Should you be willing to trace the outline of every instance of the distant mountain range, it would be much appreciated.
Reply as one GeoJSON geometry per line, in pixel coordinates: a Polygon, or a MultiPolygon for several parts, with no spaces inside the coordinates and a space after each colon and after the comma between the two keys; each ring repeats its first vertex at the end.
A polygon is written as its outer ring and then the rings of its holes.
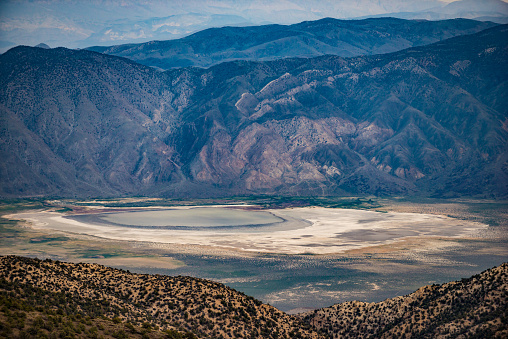
{"type": "MultiPolygon", "coordinates": [[[[237,61],[218,64],[208,69],[182,68],[161,72],[126,59],[85,50],[52,49],[17,47],[0,56],[0,193],[5,197],[44,195],[59,196],[103,196],[126,195],[195,196],[268,193],[297,195],[350,194],[508,197],[508,115],[506,102],[508,25],[498,25],[476,33],[387,54],[346,58],[328,55],[311,58],[291,58],[269,61],[237,61]]],[[[366,50],[378,48],[371,42],[366,50]]],[[[314,23],[320,27],[327,20],[314,23]]]]}
{"type": "Polygon", "coordinates": [[[3,0],[1,4],[0,19],[0,54],[17,45],[25,45],[34,46],[40,43],[45,43],[52,47],[83,48],[96,45],[103,46],[180,38],[205,29],[214,27],[277,24],[293,24],[304,21],[313,21],[328,17],[339,19],[356,19],[381,16],[408,19],[420,19],[437,20],[463,18],[494,22],[503,24],[508,23],[508,4],[501,0],[463,0],[451,2],[447,0],[317,0],[313,1],[301,0],[268,1],[264,0],[218,0],[166,1],[158,0],[148,1],[126,0],[3,0]]]}
{"type": "Polygon", "coordinates": [[[370,17],[395,17],[405,19],[445,20],[443,19],[462,18],[486,21],[490,21],[504,24],[508,23],[508,5],[506,2],[498,0],[484,0],[480,1],[476,0],[462,0],[460,1],[454,1],[444,6],[437,6],[435,7],[417,11],[404,11],[392,13],[385,13],[381,15],[369,16],[370,17]]]}
{"type": "Polygon", "coordinates": [[[475,33],[495,25],[495,23],[461,19],[438,21],[422,21],[387,18],[356,20],[342,20],[327,18],[321,20],[305,22],[293,25],[273,25],[242,27],[211,28],[177,40],[155,41],[138,44],[130,44],[107,47],[95,46],[86,49],[108,54],[125,57],[145,65],[166,69],[185,67],[189,66],[208,67],[223,62],[237,60],[252,60],[263,61],[295,57],[314,57],[329,54],[347,57],[395,52],[406,48],[424,45],[460,35],[475,33]]]}

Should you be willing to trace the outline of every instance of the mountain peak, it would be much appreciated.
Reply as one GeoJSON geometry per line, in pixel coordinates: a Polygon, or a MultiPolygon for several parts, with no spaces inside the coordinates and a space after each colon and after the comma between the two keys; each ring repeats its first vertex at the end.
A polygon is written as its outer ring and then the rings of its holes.
{"type": "Polygon", "coordinates": [[[38,45],[34,46],[34,47],[46,49],[51,49],[51,47],[44,43],[39,43],[38,45]]]}

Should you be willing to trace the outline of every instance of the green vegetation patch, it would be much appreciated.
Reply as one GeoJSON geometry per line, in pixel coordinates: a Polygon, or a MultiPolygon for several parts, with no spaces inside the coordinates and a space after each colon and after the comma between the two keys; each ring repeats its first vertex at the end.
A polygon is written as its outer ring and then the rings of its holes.
{"type": "Polygon", "coordinates": [[[66,203],[78,206],[101,206],[111,208],[130,208],[160,206],[198,206],[221,205],[236,205],[240,204],[249,205],[256,205],[265,208],[275,208],[304,207],[313,206],[331,208],[344,208],[367,209],[382,207],[377,201],[371,198],[359,197],[315,197],[311,196],[307,197],[281,196],[262,195],[260,196],[235,196],[224,198],[194,199],[150,199],[146,198],[133,201],[129,199],[103,199],[99,201],[75,201],[69,200],[64,202],[66,203]]]}

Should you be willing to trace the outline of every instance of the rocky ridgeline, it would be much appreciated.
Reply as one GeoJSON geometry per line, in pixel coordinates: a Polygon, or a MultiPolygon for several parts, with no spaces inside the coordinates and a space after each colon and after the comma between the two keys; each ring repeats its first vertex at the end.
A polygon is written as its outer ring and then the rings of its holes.
{"type": "Polygon", "coordinates": [[[338,304],[328,308],[324,308],[301,316],[303,320],[317,330],[322,330],[334,338],[508,338],[508,263],[500,266],[466,279],[441,285],[426,286],[407,296],[390,299],[377,303],[367,303],[355,301],[338,304]]]}
{"type": "MultiPolygon", "coordinates": [[[[48,332],[46,324],[64,325],[77,319],[83,319],[84,323],[89,319],[103,321],[105,316],[119,328],[110,329],[110,334],[121,335],[122,330],[127,336],[143,333],[152,336],[185,336],[192,338],[191,332],[201,338],[318,338],[318,335],[308,328],[299,320],[257,300],[218,283],[200,279],[179,276],[175,277],[157,275],[135,274],[94,264],[77,264],[8,256],[0,259],[1,294],[38,307],[34,311],[39,311],[43,315],[29,316],[26,324],[33,332],[33,318],[40,318],[38,328],[44,333],[48,332]],[[67,321],[55,322],[54,317],[59,315],[67,317],[67,321]],[[147,329],[160,329],[149,333],[147,329]]],[[[18,335],[22,328],[11,326],[11,335],[18,335]]],[[[91,328],[85,327],[80,333],[72,332],[86,337],[91,328]]],[[[8,319],[8,310],[2,309],[1,319],[8,319]]],[[[3,329],[10,327],[3,323],[3,329]]],[[[16,316],[17,320],[24,316],[16,316]]],[[[79,329],[78,325],[73,327],[79,329]]]]}

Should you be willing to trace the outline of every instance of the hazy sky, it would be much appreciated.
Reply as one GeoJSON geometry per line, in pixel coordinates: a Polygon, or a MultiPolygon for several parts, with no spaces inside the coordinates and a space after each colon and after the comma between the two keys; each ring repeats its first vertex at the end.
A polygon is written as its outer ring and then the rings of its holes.
{"type": "MultiPolygon", "coordinates": [[[[131,0],[0,0],[0,53],[17,44],[34,45],[43,42],[53,47],[62,46],[74,48],[95,45],[106,45],[178,38],[206,28],[230,25],[254,25],[270,23],[290,24],[307,20],[315,20],[325,17],[344,19],[400,12],[438,11],[452,0],[278,0],[169,0],[165,1],[131,0]]],[[[493,8],[497,11],[506,11],[502,7],[508,5],[500,0],[462,0],[470,3],[466,8],[474,8],[475,14],[490,16],[483,8],[493,8]]],[[[439,17],[423,16],[423,18],[430,19],[453,17],[453,12],[439,17]]]]}

